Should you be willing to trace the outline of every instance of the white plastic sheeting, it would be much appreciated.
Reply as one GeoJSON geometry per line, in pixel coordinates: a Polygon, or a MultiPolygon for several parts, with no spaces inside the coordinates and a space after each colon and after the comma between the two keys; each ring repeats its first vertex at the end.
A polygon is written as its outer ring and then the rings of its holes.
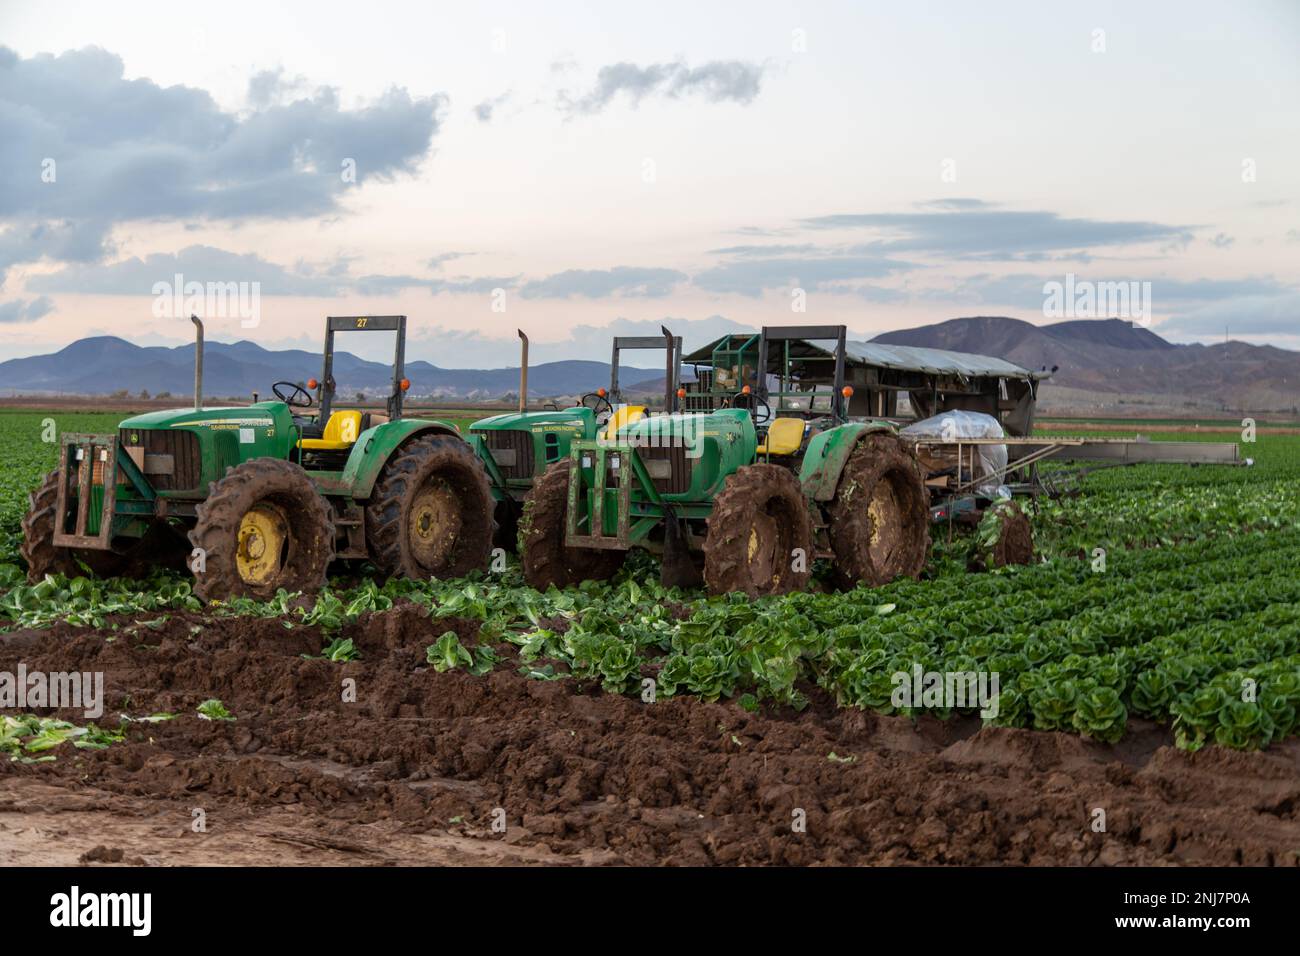
{"type": "MultiPolygon", "coordinates": [[[[917,438],[938,439],[947,442],[978,438],[985,439],[1005,438],[1005,432],[997,419],[987,414],[962,410],[952,410],[911,424],[899,430],[901,435],[917,438]]],[[[982,474],[995,475],[1005,469],[1008,461],[1008,452],[1006,444],[982,444],[974,446],[982,474]]],[[[976,486],[977,493],[992,498],[1011,497],[1011,492],[996,476],[976,486]]],[[[963,460],[967,456],[963,449],[963,460]]]]}

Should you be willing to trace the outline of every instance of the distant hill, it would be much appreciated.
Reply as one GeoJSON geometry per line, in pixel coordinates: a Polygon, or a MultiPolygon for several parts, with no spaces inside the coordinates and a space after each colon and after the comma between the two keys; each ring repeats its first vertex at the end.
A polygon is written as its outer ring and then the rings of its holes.
{"type": "Polygon", "coordinates": [[[923,346],[993,355],[1032,369],[1059,367],[1050,380],[1051,386],[1094,394],[1142,396],[1144,401],[1162,401],[1169,407],[1197,405],[1231,409],[1290,411],[1300,405],[1300,352],[1232,341],[1214,345],[1170,343],[1148,329],[1120,319],[1076,320],[1040,326],[1009,317],[968,317],[880,335],[873,340],[888,344],[923,346]]]}
{"type": "MultiPolygon", "coordinates": [[[[140,347],[118,337],[103,336],[79,340],[52,354],[0,362],[0,394],[109,394],[125,388],[134,396],[142,390],[188,395],[193,391],[194,346],[140,347]]],[[[211,396],[270,395],[270,386],[277,381],[303,382],[322,374],[322,356],[302,350],[272,351],[247,341],[232,343],[207,342],[204,351],[204,393],[211,396]]],[[[476,399],[496,398],[518,390],[519,368],[481,369],[444,369],[424,361],[409,361],[405,369],[413,396],[476,399]]],[[[529,369],[529,393],[534,396],[568,396],[591,391],[610,382],[608,362],[572,360],[539,364],[529,369]]],[[[346,352],[335,351],[334,374],[340,396],[362,391],[372,396],[386,395],[391,385],[391,365],[367,361],[346,352]]],[[[654,370],[624,366],[621,375],[631,382],[654,375],[654,370]]]]}
{"type": "MultiPolygon", "coordinates": [[[[1157,406],[1170,410],[1204,409],[1294,412],[1300,402],[1300,352],[1236,342],[1211,345],[1170,343],[1150,330],[1122,320],[1075,320],[1040,326],[1010,317],[969,317],[878,335],[875,342],[933,347],[997,356],[1032,369],[1059,367],[1043,390],[1044,399],[1096,407],[1122,404],[1157,406]]],[[[40,394],[107,395],[125,389],[131,394],[169,392],[180,398],[192,392],[194,346],[141,347],[115,336],[80,339],[55,353],[0,362],[0,395],[40,394]]],[[[270,396],[270,385],[277,380],[304,382],[321,374],[321,355],[303,350],[272,351],[248,341],[206,344],[204,394],[221,397],[270,396]]],[[[518,389],[518,369],[445,369],[424,361],[410,361],[406,367],[413,397],[476,400],[497,399],[518,389]]],[[[537,364],[529,371],[529,392],[534,398],[572,396],[609,384],[609,365],[599,361],[572,360],[537,364]]],[[[388,394],[392,371],[386,363],[366,361],[348,352],[335,352],[335,375],[340,395],[350,398],[359,391],[373,398],[388,394]]],[[[663,389],[663,370],[623,366],[620,378],[628,395],[659,395],[663,389]]]]}

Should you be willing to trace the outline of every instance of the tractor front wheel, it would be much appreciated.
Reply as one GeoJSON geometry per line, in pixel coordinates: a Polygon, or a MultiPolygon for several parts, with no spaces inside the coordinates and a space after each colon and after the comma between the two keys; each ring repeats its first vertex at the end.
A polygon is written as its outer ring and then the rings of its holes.
{"type": "Polygon", "coordinates": [[[730,475],[715,502],[704,545],[704,580],[711,593],[743,592],[751,596],[786,593],[807,586],[814,554],[811,518],[798,481],[791,471],[779,465],[762,463],[745,466],[730,475]]]}
{"type": "Polygon", "coordinates": [[[56,470],[46,474],[40,486],[29,495],[29,510],[21,523],[23,537],[18,550],[28,566],[28,580],[32,583],[40,582],[47,574],[61,573],[70,576],[81,576],[81,561],[98,577],[110,577],[123,573],[129,562],[128,557],[113,551],[56,547],[53,542],[56,526],[56,515],[60,473],[56,470]]]}
{"type": "Polygon", "coordinates": [[[385,465],[366,509],[366,538],[371,561],[386,575],[417,579],[457,577],[487,568],[494,530],[494,505],[486,472],[469,445],[453,436],[433,435],[414,439],[399,448],[385,465]]]}
{"type": "Polygon", "coordinates": [[[535,483],[525,500],[519,538],[525,581],[536,590],[544,590],[552,585],[562,587],[588,580],[608,580],[622,567],[627,553],[621,550],[566,547],[565,542],[568,487],[573,464],[572,460],[562,460],[551,465],[535,483]]]}
{"type": "Polygon", "coordinates": [[[896,435],[885,433],[868,434],[852,451],[839,479],[836,495],[829,507],[828,529],[837,581],[842,588],[854,588],[860,581],[872,587],[883,585],[900,577],[918,577],[925,564],[929,543],[928,496],[919,460],[896,435]]]}
{"type": "Polygon", "coordinates": [[[301,467],[279,459],[259,458],[228,468],[224,477],[210,484],[208,498],[197,506],[197,523],[189,534],[190,543],[201,552],[192,559],[196,594],[204,600],[221,600],[242,596],[267,599],[281,589],[314,593],[324,585],[327,568],[335,554],[335,532],[331,509],[301,467]]]}

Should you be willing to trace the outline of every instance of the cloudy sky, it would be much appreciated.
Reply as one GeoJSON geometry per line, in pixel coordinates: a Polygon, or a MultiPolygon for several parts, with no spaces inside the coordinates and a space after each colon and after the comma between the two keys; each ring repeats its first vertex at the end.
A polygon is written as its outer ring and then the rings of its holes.
{"type": "Polygon", "coordinates": [[[206,316],[210,338],[318,349],[325,314],[407,313],[412,321],[409,355],[449,367],[513,364],[519,326],[533,337],[535,359],[605,356],[610,331],[647,332],[666,322],[693,343],[733,326],[843,322],[863,337],[963,315],[1010,315],[1042,323],[1047,280],[1151,282],[1151,328],[1176,341],[1239,339],[1300,349],[1300,3],[1282,2],[1012,3],[409,3],[84,3],[0,1],[0,359],[50,351],[84,335],[114,334],[148,345],[188,341],[190,326],[158,283],[257,283],[256,320],[219,304],[206,316]]]}

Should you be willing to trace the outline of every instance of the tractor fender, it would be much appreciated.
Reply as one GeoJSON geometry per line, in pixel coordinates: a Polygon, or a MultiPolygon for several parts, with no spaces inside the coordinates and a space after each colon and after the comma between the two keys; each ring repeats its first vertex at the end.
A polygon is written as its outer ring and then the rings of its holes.
{"type": "Polygon", "coordinates": [[[892,423],[869,421],[865,422],[850,422],[819,433],[810,440],[800,468],[799,480],[806,498],[825,503],[833,499],[844,467],[854,448],[866,435],[882,432],[895,432],[892,423]]]}
{"type": "Polygon", "coordinates": [[[444,435],[464,441],[463,437],[454,426],[438,421],[410,419],[402,419],[375,426],[362,432],[353,447],[343,473],[343,483],[355,500],[367,499],[385,464],[403,444],[415,437],[425,435],[444,435]]]}

